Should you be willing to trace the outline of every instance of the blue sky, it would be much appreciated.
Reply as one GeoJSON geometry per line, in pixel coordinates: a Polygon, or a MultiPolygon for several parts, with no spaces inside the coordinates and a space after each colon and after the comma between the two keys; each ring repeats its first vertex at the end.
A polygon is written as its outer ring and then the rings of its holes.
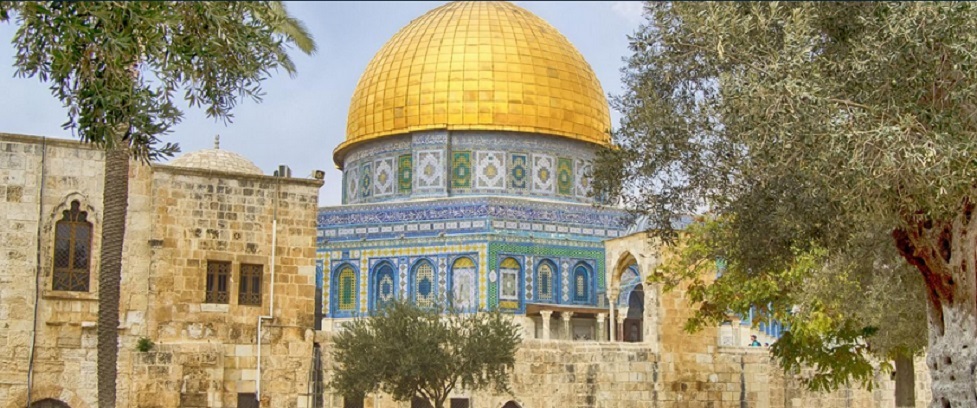
{"type": "MultiPolygon", "coordinates": [[[[269,174],[280,164],[290,165],[294,176],[308,176],[315,168],[326,171],[325,184],[320,193],[320,205],[338,205],[341,200],[341,174],[332,163],[332,151],[344,138],[348,105],[360,75],[370,60],[386,41],[410,21],[445,2],[304,2],[288,3],[289,12],[305,22],[318,44],[317,55],[307,56],[297,51],[292,54],[298,73],[293,79],[283,72],[262,84],[266,94],[262,103],[246,102],[236,107],[234,122],[227,125],[206,117],[201,110],[184,109],[185,119],[164,139],[179,143],[184,153],[212,147],[214,135],[221,134],[221,147],[244,155],[269,174]]],[[[575,45],[593,68],[607,94],[621,93],[620,68],[628,52],[627,35],[637,29],[642,20],[640,2],[543,2],[517,1],[516,4],[533,12],[555,27],[575,45]]],[[[0,101],[0,132],[71,138],[71,133],[60,128],[67,118],[66,111],[51,94],[47,86],[34,78],[16,78],[12,67],[15,51],[9,42],[15,31],[14,23],[0,24],[0,89],[4,94],[0,101]]],[[[620,115],[612,110],[612,120],[615,126],[620,115]]]]}

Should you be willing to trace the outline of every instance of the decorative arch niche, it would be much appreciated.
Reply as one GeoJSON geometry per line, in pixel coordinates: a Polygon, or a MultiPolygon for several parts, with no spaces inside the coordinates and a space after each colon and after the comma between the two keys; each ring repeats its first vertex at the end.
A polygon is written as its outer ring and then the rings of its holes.
{"type": "Polygon", "coordinates": [[[394,266],[389,262],[385,261],[376,265],[373,269],[370,281],[370,310],[375,311],[380,310],[387,305],[397,299],[397,277],[394,266]]]}
{"type": "Polygon", "coordinates": [[[452,306],[462,311],[473,311],[477,310],[478,304],[477,278],[477,266],[474,260],[467,256],[462,256],[454,260],[451,267],[450,282],[450,301],[452,306]]]}
{"type": "Polygon", "coordinates": [[[433,307],[437,302],[437,287],[436,270],[433,263],[427,259],[423,259],[416,262],[411,271],[411,283],[410,287],[411,295],[411,300],[417,305],[423,307],[433,307]]]}

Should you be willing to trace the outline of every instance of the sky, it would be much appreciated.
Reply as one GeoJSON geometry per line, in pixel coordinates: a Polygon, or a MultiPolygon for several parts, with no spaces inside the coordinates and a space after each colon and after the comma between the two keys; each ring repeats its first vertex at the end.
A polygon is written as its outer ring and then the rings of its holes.
{"type": "MultiPolygon", "coordinates": [[[[325,170],[325,183],[320,192],[320,205],[339,205],[341,201],[341,174],[332,161],[332,150],[344,140],[348,106],[359,77],[375,53],[398,31],[414,19],[445,2],[439,1],[395,2],[288,2],[289,12],[304,22],[317,42],[319,52],[309,57],[296,49],[290,54],[298,69],[294,78],[282,71],[262,83],[265,95],[261,104],[247,100],[235,108],[233,122],[228,124],[207,117],[202,110],[183,107],[184,119],[163,140],[178,143],[184,153],[213,147],[214,136],[220,134],[220,147],[246,156],[269,175],[281,164],[288,165],[294,177],[309,177],[314,170],[325,170]]],[[[534,13],[556,28],[575,45],[594,70],[607,95],[621,94],[620,69],[629,53],[627,36],[635,31],[643,21],[641,2],[602,2],[598,1],[548,2],[518,1],[514,3],[534,13]]],[[[15,78],[13,66],[15,51],[10,42],[16,30],[15,24],[8,22],[0,27],[0,76],[0,133],[13,133],[71,139],[74,135],[60,127],[67,119],[67,111],[50,92],[49,86],[35,78],[15,78]]],[[[612,126],[616,127],[621,114],[612,110],[612,126]]]]}

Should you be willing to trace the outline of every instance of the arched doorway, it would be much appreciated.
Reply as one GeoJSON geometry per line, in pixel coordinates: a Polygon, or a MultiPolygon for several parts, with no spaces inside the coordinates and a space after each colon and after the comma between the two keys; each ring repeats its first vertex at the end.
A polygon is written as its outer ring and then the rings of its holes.
{"type": "Polygon", "coordinates": [[[47,398],[49,399],[43,399],[39,401],[34,402],[30,404],[30,408],[69,408],[71,407],[67,404],[58,400],[47,398]]]}
{"type": "Polygon", "coordinates": [[[517,403],[514,401],[510,400],[503,405],[502,408],[521,408],[521,406],[517,403]]]}
{"type": "Polygon", "coordinates": [[[631,291],[628,298],[628,311],[624,322],[623,333],[623,340],[626,342],[643,342],[644,297],[642,284],[637,284],[631,291]]]}

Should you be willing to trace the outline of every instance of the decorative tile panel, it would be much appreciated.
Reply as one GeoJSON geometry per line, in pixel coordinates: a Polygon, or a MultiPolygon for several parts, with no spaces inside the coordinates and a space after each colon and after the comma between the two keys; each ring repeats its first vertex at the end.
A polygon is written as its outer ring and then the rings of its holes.
{"type": "Polygon", "coordinates": [[[376,160],[374,163],[374,171],[375,175],[374,188],[374,196],[384,196],[393,194],[395,192],[394,188],[394,158],[392,157],[376,160]]]}
{"type": "Polygon", "coordinates": [[[573,164],[572,159],[561,157],[558,158],[557,173],[557,189],[559,194],[564,195],[574,195],[574,185],[573,178],[574,180],[573,164]]]}
{"type": "Polygon", "coordinates": [[[434,189],[443,188],[445,184],[443,152],[439,150],[427,150],[423,151],[417,151],[416,170],[414,175],[417,189],[434,189]]]}
{"type": "Polygon", "coordinates": [[[452,152],[451,175],[451,187],[465,189],[471,188],[471,151],[458,151],[452,152]]]}
{"type": "Polygon", "coordinates": [[[591,170],[591,162],[583,159],[576,159],[575,186],[575,193],[577,197],[583,198],[587,198],[591,188],[589,174],[591,170]]]}
{"type": "Polygon", "coordinates": [[[398,191],[401,193],[410,193],[412,188],[413,172],[413,166],[412,155],[408,154],[399,156],[398,161],[398,191]]]}
{"type": "Polygon", "coordinates": [[[509,189],[527,189],[527,181],[529,178],[529,168],[527,155],[523,154],[512,154],[511,157],[509,169],[509,189]]]}
{"type": "Polygon", "coordinates": [[[481,189],[501,190],[505,188],[505,177],[506,169],[505,156],[504,152],[494,151],[477,151],[475,154],[475,168],[476,188],[481,189]]]}
{"type": "Polygon", "coordinates": [[[555,173],[555,161],[552,156],[540,154],[532,154],[532,167],[533,171],[532,184],[532,190],[534,193],[549,194],[553,194],[555,185],[556,174],[555,173]]]}
{"type": "Polygon", "coordinates": [[[359,191],[362,197],[370,197],[372,190],[373,176],[372,169],[372,163],[363,163],[361,167],[360,182],[359,191]]]}
{"type": "Polygon", "coordinates": [[[346,183],[347,181],[346,191],[347,203],[353,203],[358,202],[359,197],[360,173],[359,168],[355,166],[346,170],[346,183]]]}

